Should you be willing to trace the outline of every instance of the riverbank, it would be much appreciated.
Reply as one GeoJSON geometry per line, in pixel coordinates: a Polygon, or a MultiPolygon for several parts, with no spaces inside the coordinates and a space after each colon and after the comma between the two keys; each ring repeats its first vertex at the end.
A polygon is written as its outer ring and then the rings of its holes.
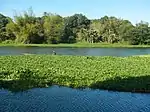
{"type": "Polygon", "coordinates": [[[91,44],[87,43],[82,43],[68,44],[2,44],[1,42],[0,47],[2,46],[6,46],[19,47],[72,47],[87,48],[105,48],[116,47],[131,48],[150,48],[150,45],[134,45],[120,44],[114,44],[100,43],[95,43],[91,44]]]}
{"type": "Polygon", "coordinates": [[[141,92],[146,92],[150,93],[150,57],[143,57],[138,56],[126,57],[98,57],[76,56],[60,56],[54,55],[56,56],[46,55],[27,55],[23,56],[0,56],[0,88],[8,89],[13,91],[14,89],[23,90],[29,89],[35,87],[46,87],[50,85],[59,85],[71,87],[76,88],[84,88],[88,87],[96,89],[103,89],[117,91],[141,92]]]}

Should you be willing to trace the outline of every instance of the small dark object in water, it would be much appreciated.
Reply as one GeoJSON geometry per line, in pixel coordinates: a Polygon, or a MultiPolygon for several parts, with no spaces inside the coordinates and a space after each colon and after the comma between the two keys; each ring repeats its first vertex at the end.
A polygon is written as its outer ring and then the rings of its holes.
{"type": "Polygon", "coordinates": [[[86,57],[86,59],[90,59],[93,60],[95,58],[93,57],[86,57]]]}
{"type": "Polygon", "coordinates": [[[54,50],[52,54],[55,55],[56,55],[56,52],[54,50]]]}

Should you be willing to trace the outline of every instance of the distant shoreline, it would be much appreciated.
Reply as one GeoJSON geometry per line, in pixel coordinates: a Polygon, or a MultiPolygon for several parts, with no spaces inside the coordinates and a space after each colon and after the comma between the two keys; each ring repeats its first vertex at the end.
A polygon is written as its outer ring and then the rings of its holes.
{"type": "Polygon", "coordinates": [[[0,47],[8,46],[13,47],[69,47],[84,48],[116,48],[114,47],[119,48],[150,48],[150,45],[133,45],[119,44],[112,44],[98,43],[89,44],[85,43],[77,43],[73,44],[0,44],[0,47]]]}

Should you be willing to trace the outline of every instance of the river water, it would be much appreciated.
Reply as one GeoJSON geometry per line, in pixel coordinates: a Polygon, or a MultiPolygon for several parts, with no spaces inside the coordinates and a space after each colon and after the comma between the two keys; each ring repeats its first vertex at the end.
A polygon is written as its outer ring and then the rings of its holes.
{"type": "Polygon", "coordinates": [[[59,48],[43,47],[0,47],[0,55],[15,55],[32,54],[52,54],[53,50],[54,51],[59,55],[79,55],[86,56],[84,55],[89,56],[124,56],[141,55],[145,55],[150,54],[150,48],[59,48]]]}
{"type": "Polygon", "coordinates": [[[0,112],[150,112],[150,94],[141,94],[133,93],[115,92],[99,90],[83,89],[81,90],[77,89],[73,89],[65,87],[52,86],[48,88],[36,88],[32,89],[22,92],[13,93],[6,90],[1,89],[0,92],[0,112]]]}

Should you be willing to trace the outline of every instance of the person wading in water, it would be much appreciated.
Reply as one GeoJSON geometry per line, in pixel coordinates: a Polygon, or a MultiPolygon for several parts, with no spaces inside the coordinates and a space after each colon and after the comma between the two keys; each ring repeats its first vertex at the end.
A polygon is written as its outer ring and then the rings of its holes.
{"type": "Polygon", "coordinates": [[[54,51],[51,53],[54,55],[56,55],[56,52],[54,51]]]}

